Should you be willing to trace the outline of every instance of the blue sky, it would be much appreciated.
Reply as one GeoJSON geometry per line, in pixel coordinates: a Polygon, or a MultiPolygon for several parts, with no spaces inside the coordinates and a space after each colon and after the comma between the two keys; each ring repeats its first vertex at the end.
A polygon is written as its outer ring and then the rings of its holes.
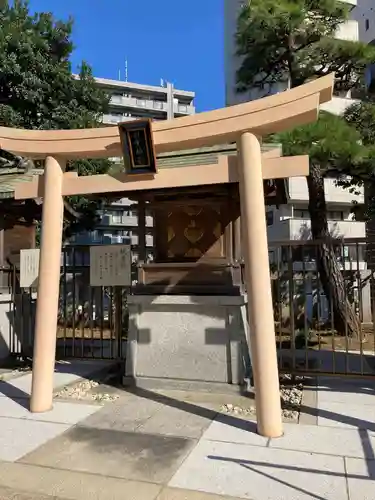
{"type": "Polygon", "coordinates": [[[118,79],[119,69],[124,77],[125,60],[128,59],[128,80],[134,82],[159,85],[161,78],[171,81],[177,88],[196,91],[196,105],[199,112],[224,106],[223,31],[223,9],[221,0],[29,0],[32,11],[52,11],[57,18],[64,19],[71,15],[75,21],[73,38],[76,48],[72,58],[73,71],[82,59],[86,60],[93,68],[95,76],[118,79]]]}

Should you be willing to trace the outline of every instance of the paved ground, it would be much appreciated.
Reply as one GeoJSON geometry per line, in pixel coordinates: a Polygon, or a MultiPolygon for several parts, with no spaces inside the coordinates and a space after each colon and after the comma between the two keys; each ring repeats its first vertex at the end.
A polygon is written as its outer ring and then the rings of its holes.
{"type": "MultiPolygon", "coordinates": [[[[23,399],[0,397],[0,498],[43,500],[51,497],[61,500],[109,499],[150,500],[203,500],[216,499],[287,500],[291,499],[346,500],[375,500],[375,384],[319,379],[317,383],[305,389],[300,424],[285,424],[283,438],[269,440],[257,435],[254,420],[218,413],[223,396],[171,391],[160,393],[144,390],[132,393],[119,389],[112,389],[119,395],[118,399],[103,406],[75,401],[57,401],[52,412],[37,416],[29,414],[22,404],[23,399]]],[[[26,388],[25,375],[11,386],[26,388]]],[[[224,396],[229,404],[232,396],[224,396]]]]}

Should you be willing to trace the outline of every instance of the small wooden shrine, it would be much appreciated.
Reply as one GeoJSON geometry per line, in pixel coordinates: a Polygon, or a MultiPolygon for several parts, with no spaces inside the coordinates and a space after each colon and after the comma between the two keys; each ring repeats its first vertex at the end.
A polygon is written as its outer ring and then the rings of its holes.
{"type": "MultiPolygon", "coordinates": [[[[148,294],[239,295],[243,289],[239,190],[238,183],[229,183],[176,189],[170,188],[137,193],[137,198],[132,198],[138,202],[139,218],[139,246],[138,283],[133,293],[148,294]],[[145,249],[145,211],[153,216],[154,224],[154,262],[147,261],[145,249]]],[[[218,161],[219,155],[236,155],[236,145],[228,145],[219,147],[201,149],[165,154],[158,157],[158,169],[198,165],[213,164],[218,161]]],[[[280,204],[286,201],[286,184],[284,180],[264,180],[265,204],[280,204]]],[[[264,150],[275,149],[275,145],[264,145],[264,150]]]]}

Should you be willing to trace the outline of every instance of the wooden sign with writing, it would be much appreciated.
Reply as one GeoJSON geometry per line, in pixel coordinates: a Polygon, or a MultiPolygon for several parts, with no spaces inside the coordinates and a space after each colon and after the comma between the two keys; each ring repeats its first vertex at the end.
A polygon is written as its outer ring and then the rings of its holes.
{"type": "Polygon", "coordinates": [[[137,174],[155,174],[157,170],[156,165],[156,159],[153,141],[151,123],[151,119],[136,119],[138,120],[123,122],[118,125],[122,149],[125,172],[132,175],[137,174]]]}
{"type": "Polygon", "coordinates": [[[131,287],[131,249],[130,245],[114,244],[116,245],[99,245],[90,247],[90,286],[114,286],[131,287]]]}
{"type": "Polygon", "coordinates": [[[20,288],[35,288],[38,282],[39,268],[39,261],[40,249],[21,249],[20,252],[20,288]]]}

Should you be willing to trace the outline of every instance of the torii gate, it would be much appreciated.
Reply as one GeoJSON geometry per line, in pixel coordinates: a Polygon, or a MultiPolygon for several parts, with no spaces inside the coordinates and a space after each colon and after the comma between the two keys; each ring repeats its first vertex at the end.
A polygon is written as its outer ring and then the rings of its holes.
{"type": "Polygon", "coordinates": [[[121,155],[119,129],[115,127],[75,130],[44,131],[15,129],[0,127],[0,144],[2,148],[18,155],[35,159],[46,159],[44,175],[16,187],[15,199],[31,199],[43,197],[42,228],[32,381],[30,408],[31,412],[46,412],[53,407],[53,380],[55,357],[63,215],[63,196],[80,195],[238,182],[240,189],[241,215],[249,314],[251,356],[254,375],[258,433],[268,437],[282,436],[282,428],[277,359],[269,267],[263,186],[263,179],[308,175],[308,157],[280,158],[280,153],[262,154],[259,139],[263,136],[315,121],[321,104],[331,100],[335,75],[329,75],[294,89],[275,95],[247,103],[177,119],[152,123],[153,139],[156,153],[168,152],[237,142],[238,157],[222,157],[217,165],[186,167],[163,170],[153,175],[132,177],[126,174],[110,175],[79,176],[75,173],[64,173],[66,160],[82,158],[113,157],[121,155]]]}

